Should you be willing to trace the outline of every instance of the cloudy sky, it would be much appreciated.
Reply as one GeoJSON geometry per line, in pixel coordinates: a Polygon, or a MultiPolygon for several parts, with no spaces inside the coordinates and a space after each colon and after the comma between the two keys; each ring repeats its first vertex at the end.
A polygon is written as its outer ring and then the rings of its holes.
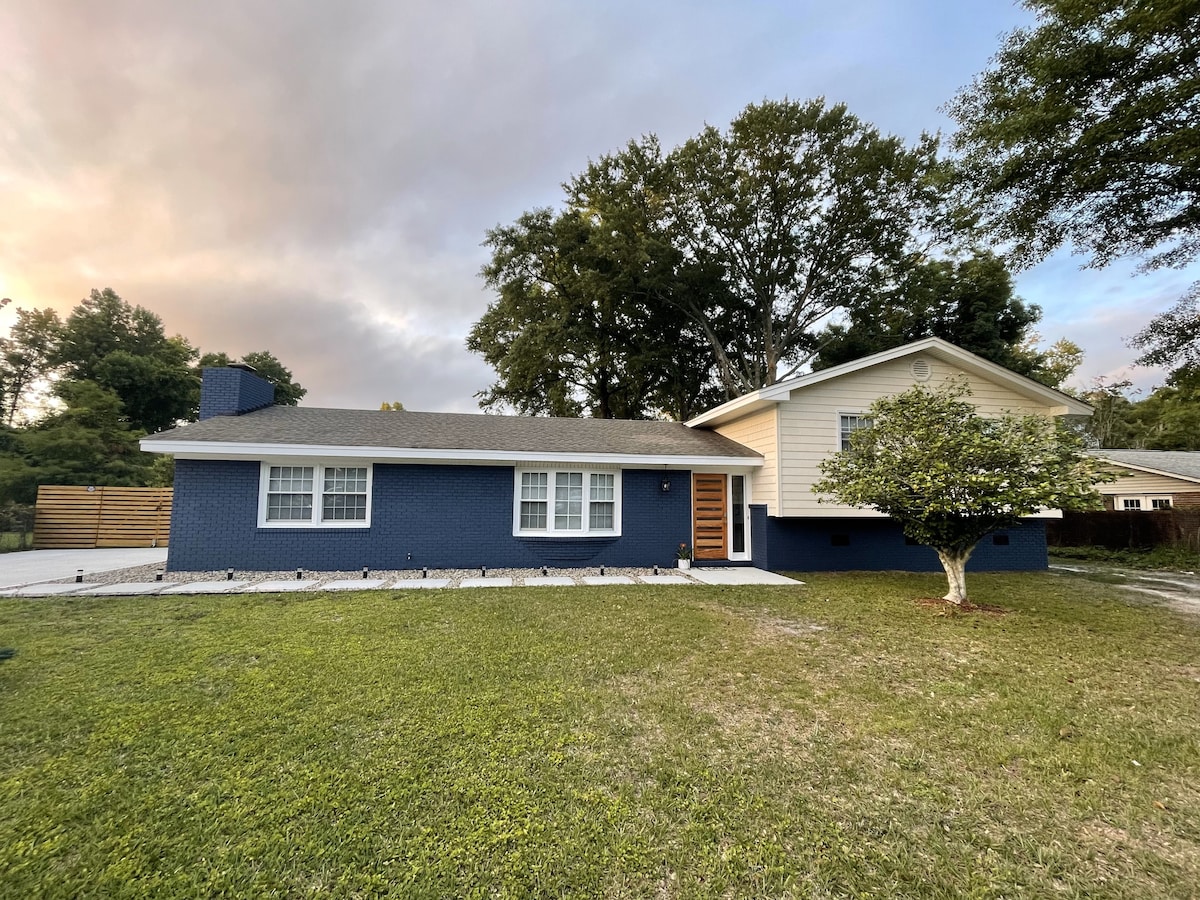
{"type": "MultiPolygon", "coordinates": [[[[471,412],[492,371],[464,349],[464,335],[490,301],[478,276],[485,230],[561,197],[560,185],[592,159],[652,131],[669,147],[763,99],[827,97],[888,132],[909,137],[951,125],[938,108],[985,66],[1004,32],[1029,20],[1010,0],[798,0],[722,2],[514,0],[501,1],[149,0],[40,0],[0,4],[0,293],[26,308],[51,306],[65,313],[94,288],[110,287],[207,351],[272,350],[310,391],[304,405],[364,407],[399,399],[410,409],[471,412]]],[[[1046,311],[1040,330],[1047,343],[1066,335],[1087,349],[1084,376],[1118,373],[1133,356],[1121,341],[1176,298],[1197,272],[1132,277],[1132,266],[1080,272],[1077,259],[1064,254],[1018,277],[1019,294],[1046,311]]],[[[12,307],[0,312],[0,334],[12,321],[12,307]]]]}

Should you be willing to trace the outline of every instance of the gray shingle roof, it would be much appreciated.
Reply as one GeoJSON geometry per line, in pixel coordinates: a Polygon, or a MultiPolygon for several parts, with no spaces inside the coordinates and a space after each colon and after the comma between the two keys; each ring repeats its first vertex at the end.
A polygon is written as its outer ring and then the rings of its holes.
{"type": "Polygon", "coordinates": [[[1170,451],[1097,449],[1089,451],[1092,455],[1118,464],[1123,463],[1174,475],[1200,480],[1200,451],[1170,451]]]}
{"type": "Polygon", "coordinates": [[[557,453],[760,458],[760,454],[709,430],[689,427],[677,422],[555,418],[415,412],[332,409],[275,406],[242,415],[215,417],[143,438],[144,444],[179,441],[387,448],[391,449],[452,450],[553,454],[557,453]]]}

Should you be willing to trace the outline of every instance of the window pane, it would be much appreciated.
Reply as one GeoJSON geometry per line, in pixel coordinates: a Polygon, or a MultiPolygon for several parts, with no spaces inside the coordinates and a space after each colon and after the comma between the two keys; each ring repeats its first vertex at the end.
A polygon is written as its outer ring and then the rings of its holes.
{"type": "Polygon", "coordinates": [[[354,493],[365,494],[367,489],[367,471],[365,467],[329,467],[324,470],[324,490],[328,493],[354,493]]]}
{"type": "Polygon", "coordinates": [[[868,427],[871,423],[869,417],[858,415],[840,415],[840,450],[851,450],[851,435],[856,431],[862,428],[868,427]]]}
{"type": "Polygon", "coordinates": [[[611,474],[592,474],[590,477],[590,500],[594,502],[597,501],[614,501],[614,482],[615,476],[611,474]]]}
{"type": "Polygon", "coordinates": [[[294,494],[279,493],[268,495],[267,521],[309,521],[312,517],[312,494],[294,494]]]}
{"type": "Polygon", "coordinates": [[[537,529],[544,530],[547,526],[547,503],[535,501],[522,501],[520,509],[520,528],[525,529],[537,529]]]}
{"type": "Polygon", "coordinates": [[[548,473],[542,472],[538,473],[521,473],[521,500],[546,500],[548,488],[548,473]]]}
{"type": "Polygon", "coordinates": [[[1151,509],[1172,509],[1172,503],[1170,498],[1153,498],[1151,501],[1151,509]]]}
{"type": "Polygon", "coordinates": [[[734,475],[730,477],[731,487],[731,550],[736,553],[745,553],[745,537],[746,533],[745,522],[745,477],[740,475],[734,475]]]}
{"type": "Polygon", "coordinates": [[[269,482],[268,491],[272,493],[276,492],[287,493],[311,491],[313,486],[313,467],[287,466],[271,466],[269,472],[269,482]]]}
{"type": "Polygon", "coordinates": [[[1142,508],[1140,499],[1134,498],[1127,498],[1123,500],[1123,506],[1125,510],[1139,510],[1142,508]]]}
{"type": "Polygon", "coordinates": [[[610,502],[593,502],[589,509],[589,529],[594,530],[613,530],[613,510],[614,504],[610,502]]]}
{"type": "Polygon", "coordinates": [[[583,484],[583,472],[558,472],[556,476],[555,505],[555,528],[566,530],[582,530],[583,484]]]}
{"type": "Polygon", "coordinates": [[[366,517],[367,498],[365,494],[325,494],[323,502],[323,520],[365,521],[366,517]]]}

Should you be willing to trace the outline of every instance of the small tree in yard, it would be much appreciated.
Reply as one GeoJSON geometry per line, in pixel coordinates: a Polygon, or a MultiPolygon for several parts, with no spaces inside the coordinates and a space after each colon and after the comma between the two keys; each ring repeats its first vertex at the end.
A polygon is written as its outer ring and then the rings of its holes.
{"type": "Polygon", "coordinates": [[[1102,501],[1092,485],[1110,479],[1093,459],[1083,454],[1080,439],[1059,423],[1038,415],[982,416],[963,397],[970,394],[965,385],[959,384],[935,391],[919,385],[903,393],[876,401],[869,410],[870,426],[853,433],[851,450],[840,452],[820,464],[824,476],[812,489],[849,505],[872,508],[900,522],[906,536],[935,550],[947,574],[949,590],[944,599],[959,606],[966,602],[965,565],[977,542],[989,532],[1018,524],[1020,518],[1046,508],[1098,508],[1102,501]]]}

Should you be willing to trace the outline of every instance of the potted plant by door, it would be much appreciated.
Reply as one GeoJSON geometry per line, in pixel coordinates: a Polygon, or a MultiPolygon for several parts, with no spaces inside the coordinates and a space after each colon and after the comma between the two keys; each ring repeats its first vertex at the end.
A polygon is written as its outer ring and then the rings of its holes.
{"type": "Polygon", "coordinates": [[[687,544],[681,542],[677,550],[678,566],[679,570],[689,570],[691,567],[691,549],[687,544]]]}

